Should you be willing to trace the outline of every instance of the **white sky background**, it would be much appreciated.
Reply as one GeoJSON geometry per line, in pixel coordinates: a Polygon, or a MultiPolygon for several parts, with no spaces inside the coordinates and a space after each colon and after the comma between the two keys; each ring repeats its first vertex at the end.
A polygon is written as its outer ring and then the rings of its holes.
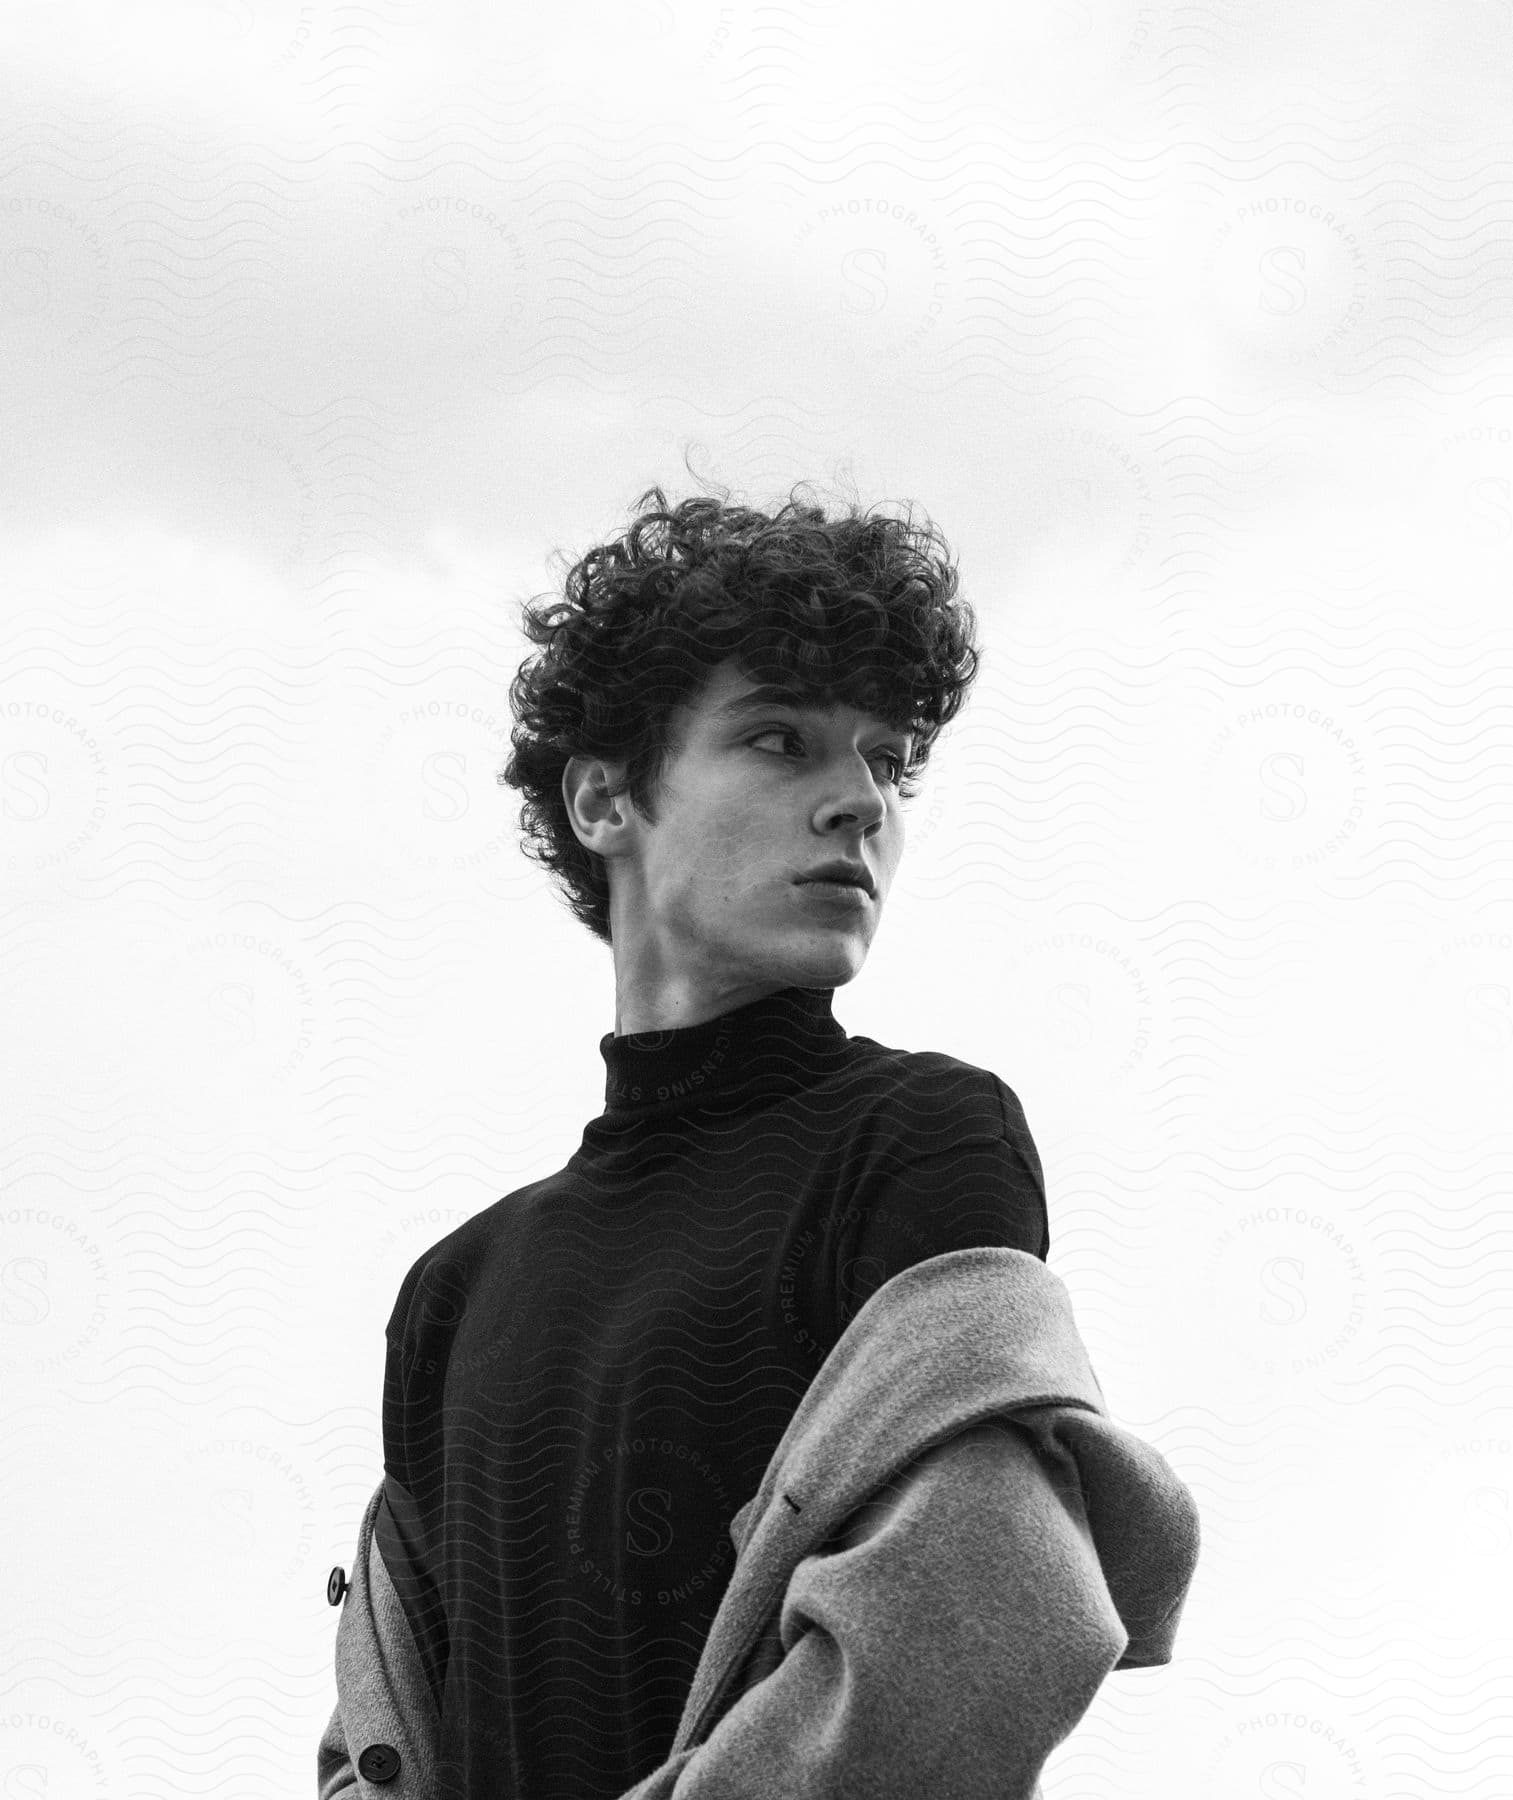
{"type": "Polygon", "coordinates": [[[184,0],[183,5],[13,5],[0,12],[0,855],[7,1068],[0,1250],[0,1372],[6,1404],[0,1792],[129,1795],[302,1792],[334,1694],[325,1585],[379,1476],[383,1326],[405,1270],[456,1223],[564,1162],[601,1101],[612,964],[517,849],[516,794],[500,788],[519,601],[623,519],[643,487],[690,490],[682,456],[759,504],[801,479],[919,505],[946,530],[982,625],[985,671],[910,814],[908,850],[867,970],[835,1000],[849,1030],[991,1066],[1021,1095],[1049,1177],[1053,1250],[1115,1414],[1160,1447],[1198,1495],[1206,1548],[1172,1667],[1113,1678],[1047,1771],[1047,1797],[1505,1793],[1511,1653],[1494,1592],[1513,1543],[1507,1213],[1513,1025],[1512,573],[1513,569],[1513,10],[1504,5],[978,7],[629,0],[559,7],[184,0]]]}

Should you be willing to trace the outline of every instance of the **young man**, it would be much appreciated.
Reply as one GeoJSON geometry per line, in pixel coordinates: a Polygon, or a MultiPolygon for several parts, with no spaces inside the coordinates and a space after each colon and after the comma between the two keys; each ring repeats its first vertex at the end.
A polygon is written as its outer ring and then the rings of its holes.
{"type": "Polygon", "coordinates": [[[1158,1454],[1109,1420],[1049,1253],[1043,1172],[1017,1097],[996,1075],[939,1052],[904,1052],[844,1031],[830,1001],[863,968],[904,849],[903,807],[934,740],[975,679],[974,621],[934,528],[791,503],[771,516],[699,496],[674,508],[653,488],[628,533],[574,565],[562,601],[526,618],[541,653],[516,675],[514,754],[502,778],[521,789],[538,857],[615,960],[615,1031],[601,1038],[606,1105],[563,1170],[503,1198],[436,1245],[407,1274],[388,1325],[383,1480],[366,1513],[337,1638],[338,1704],[319,1752],[318,1791],[497,1800],[770,1800],[777,1796],[1025,1796],[1110,1669],[1166,1662],[1197,1553],[1192,1499],[1158,1454]]]}

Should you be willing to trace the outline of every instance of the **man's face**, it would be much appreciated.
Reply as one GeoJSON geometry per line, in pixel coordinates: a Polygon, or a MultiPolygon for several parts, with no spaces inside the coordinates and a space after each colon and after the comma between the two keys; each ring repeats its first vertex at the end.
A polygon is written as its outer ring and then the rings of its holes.
{"type": "Polygon", "coordinates": [[[830,987],[848,983],[863,967],[903,848],[903,820],[897,789],[913,744],[910,736],[846,704],[812,711],[754,697],[762,691],[730,661],[715,668],[704,690],[673,722],[684,727],[681,748],[667,767],[658,800],[659,823],[649,826],[622,795],[617,804],[624,825],[590,844],[608,857],[617,991],[633,1017],[707,1016],[783,986],[830,987]],[[837,897],[801,881],[823,862],[838,858],[867,868],[875,892],[837,897]]]}

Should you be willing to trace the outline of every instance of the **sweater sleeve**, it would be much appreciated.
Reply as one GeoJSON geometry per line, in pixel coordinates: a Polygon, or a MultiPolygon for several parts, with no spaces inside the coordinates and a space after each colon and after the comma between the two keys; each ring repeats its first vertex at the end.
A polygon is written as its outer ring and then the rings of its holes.
{"type": "Polygon", "coordinates": [[[1082,1503],[1075,1466],[1049,1455],[1009,1419],[993,1419],[931,1448],[867,1502],[821,1550],[802,1559],[788,1582],[780,1618],[781,1660],[725,1712],[703,1743],[678,1754],[621,1800],[861,1800],[913,1800],[930,1792],[977,1800],[1037,1800],[1037,1778],[1052,1750],[1070,1734],[1130,1641],[1103,1574],[1082,1503]]]}
{"type": "Polygon", "coordinates": [[[1047,1261],[1050,1239],[1044,1172],[1017,1095],[994,1078],[1003,1127],[997,1136],[977,1135],[926,1154],[873,1179],[837,1237],[837,1322],[844,1329],[871,1295],[904,1269],[927,1259],[961,1249],[989,1246],[1017,1249],[1047,1261]]]}

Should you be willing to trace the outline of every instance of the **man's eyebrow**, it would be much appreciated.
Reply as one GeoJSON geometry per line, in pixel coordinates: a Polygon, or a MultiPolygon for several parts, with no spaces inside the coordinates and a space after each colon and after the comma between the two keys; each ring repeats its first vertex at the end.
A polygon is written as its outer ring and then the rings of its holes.
{"type": "Polygon", "coordinates": [[[738,718],[767,706],[776,706],[805,711],[819,710],[814,703],[805,703],[795,691],[770,685],[757,688],[726,702],[715,709],[715,719],[722,721],[738,718]]]}
{"type": "MultiPolygon", "coordinates": [[[[759,687],[724,703],[714,709],[713,717],[717,722],[724,723],[770,706],[787,708],[796,711],[813,713],[826,710],[816,702],[805,701],[795,691],[774,685],[759,687]]],[[[913,736],[909,727],[902,727],[902,735],[913,736]]]]}

